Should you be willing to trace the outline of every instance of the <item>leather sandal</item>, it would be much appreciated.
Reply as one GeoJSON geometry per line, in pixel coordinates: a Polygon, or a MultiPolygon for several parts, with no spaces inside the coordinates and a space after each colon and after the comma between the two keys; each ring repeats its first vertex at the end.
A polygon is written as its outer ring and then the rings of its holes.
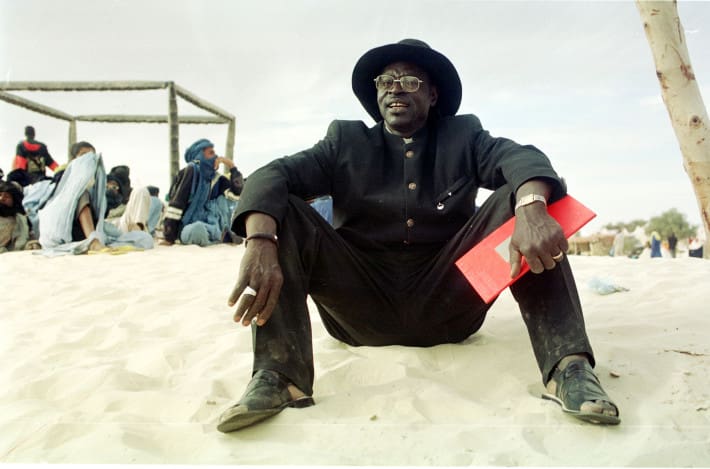
{"type": "Polygon", "coordinates": [[[233,406],[227,409],[220,417],[217,429],[224,433],[232,432],[259,422],[277,414],[287,407],[302,408],[316,404],[311,396],[303,396],[299,398],[293,399],[288,389],[290,383],[278,372],[271,370],[257,370],[239,401],[233,406]]]}
{"type": "Polygon", "coordinates": [[[572,360],[563,371],[556,367],[552,377],[556,384],[556,394],[544,393],[541,398],[554,401],[560,405],[563,411],[577,418],[591,423],[615,425],[620,424],[619,410],[602,388],[599,380],[587,360],[583,359],[572,360]],[[582,403],[591,401],[603,401],[612,405],[616,411],[616,416],[593,412],[584,412],[580,410],[582,403]]]}

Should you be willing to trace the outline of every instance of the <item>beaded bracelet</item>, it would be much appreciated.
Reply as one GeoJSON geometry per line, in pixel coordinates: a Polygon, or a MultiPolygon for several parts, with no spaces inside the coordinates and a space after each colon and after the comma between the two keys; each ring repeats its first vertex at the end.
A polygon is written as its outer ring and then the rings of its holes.
{"type": "Polygon", "coordinates": [[[249,240],[254,239],[265,239],[270,241],[274,243],[277,247],[279,246],[278,237],[276,234],[267,233],[263,232],[258,232],[250,235],[245,238],[245,248],[247,245],[249,240]]]}

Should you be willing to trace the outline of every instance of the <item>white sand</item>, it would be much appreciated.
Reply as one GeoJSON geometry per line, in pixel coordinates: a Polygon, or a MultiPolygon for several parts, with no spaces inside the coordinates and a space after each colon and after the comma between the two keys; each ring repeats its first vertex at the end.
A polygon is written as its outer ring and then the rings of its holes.
{"type": "Polygon", "coordinates": [[[350,348],[328,337],[314,311],[314,347],[316,354],[315,407],[299,410],[289,409],[267,422],[227,436],[215,430],[217,416],[241,395],[251,371],[251,331],[233,323],[225,300],[233,285],[243,247],[221,246],[206,248],[175,246],[117,256],[106,255],[47,258],[26,252],[0,255],[2,308],[0,334],[0,462],[379,465],[710,466],[710,262],[696,259],[571,258],[603,384],[620,407],[623,421],[619,427],[596,427],[564,415],[554,403],[537,398],[542,387],[525,328],[510,294],[505,292],[493,307],[481,331],[463,343],[425,349],[400,347],[350,348]],[[631,291],[601,297],[586,286],[594,276],[610,277],[631,291]]]}

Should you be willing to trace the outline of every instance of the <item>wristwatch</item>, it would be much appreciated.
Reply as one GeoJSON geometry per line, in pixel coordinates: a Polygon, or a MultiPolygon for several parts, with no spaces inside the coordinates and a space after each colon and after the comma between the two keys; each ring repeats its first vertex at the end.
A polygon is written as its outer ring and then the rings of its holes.
{"type": "Polygon", "coordinates": [[[520,198],[517,202],[515,206],[515,212],[519,208],[539,201],[546,205],[547,205],[545,197],[541,195],[537,194],[529,194],[520,198]]]}

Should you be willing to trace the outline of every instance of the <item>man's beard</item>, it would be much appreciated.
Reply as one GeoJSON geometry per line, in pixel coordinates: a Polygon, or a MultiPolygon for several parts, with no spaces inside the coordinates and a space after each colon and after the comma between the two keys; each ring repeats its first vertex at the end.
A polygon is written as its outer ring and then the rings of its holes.
{"type": "Polygon", "coordinates": [[[0,205],[0,217],[13,217],[17,214],[23,212],[22,208],[13,206],[9,207],[4,205],[0,205]]]}
{"type": "Polygon", "coordinates": [[[117,207],[123,203],[123,199],[121,194],[118,191],[108,190],[106,192],[107,206],[107,210],[111,210],[117,207]]]}

